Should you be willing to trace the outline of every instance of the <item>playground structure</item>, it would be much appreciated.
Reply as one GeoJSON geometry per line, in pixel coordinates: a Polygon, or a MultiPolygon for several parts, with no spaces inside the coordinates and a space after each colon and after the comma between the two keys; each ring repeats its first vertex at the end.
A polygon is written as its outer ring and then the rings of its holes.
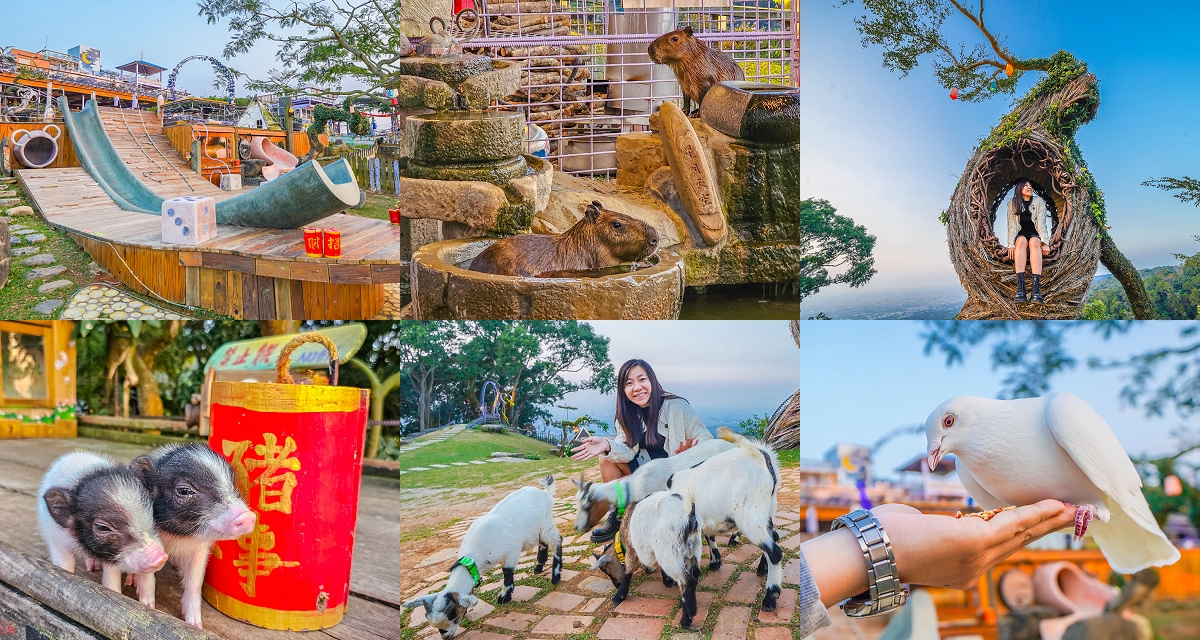
{"type": "Polygon", "coordinates": [[[497,383],[489,380],[484,382],[480,394],[480,416],[466,426],[469,428],[482,425],[502,425],[506,423],[501,406],[502,396],[497,383]],[[492,393],[492,399],[490,403],[486,400],[489,389],[492,393]]]}
{"type": "Polygon", "coordinates": [[[178,99],[175,87],[180,68],[190,61],[199,59],[209,61],[212,65],[213,71],[226,81],[226,91],[229,103],[233,105],[235,98],[235,90],[236,86],[234,77],[228,68],[219,60],[211,56],[203,55],[193,55],[182,60],[174,67],[168,77],[167,90],[169,95],[169,99],[173,101],[178,99]]]}
{"type": "Polygon", "coordinates": [[[54,124],[50,124],[41,129],[28,130],[24,129],[14,130],[10,135],[14,157],[18,162],[27,167],[37,169],[43,168],[51,164],[58,157],[59,149],[58,140],[61,136],[61,128],[54,124]],[[52,137],[47,131],[52,128],[56,131],[52,137]]]}
{"type": "Polygon", "coordinates": [[[253,136],[250,142],[250,154],[252,158],[262,160],[268,163],[262,167],[263,180],[269,182],[295,169],[298,161],[297,157],[287,151],[277,146],[268,138],[261,136],[253,136]]]}
{"type": "Polygon", "coordinates": [[[88,105],[87,113],[68,113],[67,131],[83,165],[95,171],[95,177],[82,167],[18,171],[18,176],[42,216],[81,245],[100,265],[136,291],[175,303],[202,307],[237,318],[282,319],[367,319],[379,313],[387,300],[386,284],[400,281],[398,228],[385,221],[335,213],[359,201],[359,191],[343,162],[327,169],[311,164],[286,175],[266,189],[249,189],[236,198],[199,176],[173,148],[153,113],[88,105]],[[214,197],[225,221],[261,226],[220,226],[216,238],[195,248],[162,244],[157,217],[164,196],[197,195],[214,197]],[[342,232],[342,257],[334,259],[316,259],[305,256],[302,228],[278,228],[317,221],[342,232]],[[298,192],[308,193],[314,201],[296,200],[298,192]]]}

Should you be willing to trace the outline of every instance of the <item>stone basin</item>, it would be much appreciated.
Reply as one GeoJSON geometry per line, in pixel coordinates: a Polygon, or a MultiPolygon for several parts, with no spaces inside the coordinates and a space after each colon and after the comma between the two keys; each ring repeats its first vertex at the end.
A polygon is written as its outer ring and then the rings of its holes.
{"type": "Polygon", "coordinates": [[[510,160],[523,154],[524,148],[525,120],[521,112],[482,112],[445,111],[421,115],[411,115],[406,119],[405,133],[409,146],[409,154],[413,160],[425,165],[510,160]]]}
{"type": "Polygon", "coordinates": [[[800,121],[800,88],[765,83],[742,81],[723,81],[712,86],[705,96],[700,112],[701,119],[711,127],[729,136],[761,143],[799,143],[800,121]]]}
{"type": "Polygon", "coordinates": [[[414,318],[421,319],[674,319],[678,317],[684,290],[683,258],[676,250],[662,249],[658,251],[659,264],[641,270],[595,277],[567,278],[536,278],[505,276],[477,272],[456,266],[467,263],[491,244],[495,239],[455,239],[424,245],[413,254],[410,270],[414,318]]]}
{"type": "Polygon", "coordinates": [[[491,71],[493,67],[491,57],[471,54],[453,54],[444,56],[429,57],[421,56],[412,56],[400,58],[394,65],[400,75],[410,75],[443,82],[455,87],[472,76],[491,71]]]}

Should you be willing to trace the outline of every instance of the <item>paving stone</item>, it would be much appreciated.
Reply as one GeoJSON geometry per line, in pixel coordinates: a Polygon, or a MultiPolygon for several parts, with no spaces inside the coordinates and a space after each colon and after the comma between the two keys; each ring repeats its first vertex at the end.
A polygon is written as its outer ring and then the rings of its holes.
{"type": "Polygon", "coordinates": [[[21,264],[27,266],[43,266],[53,264],[57,261],[54,255],[46,253],[48,254],[39,254],[26,258],[21,261],[21,264]]]}
{"type": "Polygon", "coordinates": [[[794,534],[782,542],[779,543],[779,546],[793,551],[798,548],[802,540],[802,536],[799,534],[794,534]]]}
{"type": "Polygon", "coordinates": [[[485,593],[492,590],[499,588],[503,585],[502,581],[498,580],[485,584],[476,590],[480,593],[485,593]]]}
{"type": "Polygon", "coordinates": [[[577,634],[584,632],[595,618],[591,616],[574,616],[550,615],[540,621],[530,632],[534,634],[557,635],[577,634]]]}
{"type": "Polygon", "coordinates": [[[583,582],[580,587],[589,591],[600,594],[607,594],[615,592],[615,588],[610,580],[606,578],[593,578],[583,582]]]}
{"type": "Polygon", "coordinates": [[[25,240],[26,240],[32,243],[39,243],[46,240],[46,235],[38,233],[24,236],[25,240]]]}
{"type": "Polygon", "coordinates": [[[532,624],[538,620],[538,616],[513,612],[503,616],[487,618],[485,622],[490,625],[518,632],[525,631],[532,624]]]}
{"type": "Polygon", "coordinates": [[[8,207],[17,205],[21,202],[19,198],[0,198],[0,207],[8,207]]]}
{"type": "Polygon", "coordinates": [[[628,597],[614,609],[614,613],[647,616],[667,616],[676,604],[676,602],[669,599],[640,597],[628,597]]]}
{"type": "Polygon", "coordinates": [[[570,611],[584,601],[584,597],[582,596],[562,591],[553,591],[537,601],[537,604],[562,611],[570,611]]]}
{"type": "Polygon", "coordinates": [[[448,578],[449,573],[445,571],[433,574],[422,578],[422,582],[429,582],[448,578]]]}
{"type": "Polygon", "coordinates": [[[703,637],[699,633],[689,632],[687,633],[679,633],[671,635],[671,640],[703,640],[703,637]]]}
{"type": "Polygon", "coordinates": [[[753,602],[757,596],[761,585],[760,578],[752,571],[746,571],[741,574],[736,582],[729,590],[726,595],[726,600],[730,602],[747,603],[753,602]]]}
{"type": "Polygon", "coordinates": [[[720,610],[710,640],[745,640],[752,610],[748,607],[726,606],[720,610]]]}
{"type": "Polygon", "coordinates": [[[479,599],[476,604],[467,611],[467,618],[470,620],[479,620],[490,614],[495,610],[494,606],[481,599],[479,599]]]}
{"type": "Polygon", "coordinates": [[[754,630],[754,640],[792,640],[793,636],[791,632],[787,627],[773,626],[767,627],[759,627],[754,630]]]}
{"type": "Polygon", "coordinates": [[[609,599],[605,597],[596,597],[590,599],[581,607],[579,611],[585,613],[593,613],[609,599]]]}
{"type": "MultiPolygon", "coordinates": [[[[560,578],[561,582],[566,582],[571,580],[578,576],[580,572],[576,571],[567,569],[561,569],[560,574],[560,578]]],[[[566,563],[565,558],[564,559],[564,563],[566,563]]]]}
{"type": "Polygon", "coordinates": [[[748,543],[744,543],[733,551],[723,555],[723,560],[731,563],[740,565],[746,563],[755,553],[760,553],[760,549],[748,543]]]}
{"type": "Polygon", "coordinates": [[[35,230],[33,230],[22,227],[22,228],[12,231],[13,234],[18,235],[24,236],[39,233],[35,230]]]}
{"type": "Polygon", "coordinates": [[[38,292],[42,294],[48,293],[62,288],[74,286],[74,283],[69,280],[62,279],[43,284],[38,288],[38,292]]]}
{"type": "Polygon", "coordinates": [[[11,253],[12,256],[19,256],[29,254],[34,254],[40,251],[40,248],[35,246],[31,246],[29,247],[22,247],[12,250],[11,253]]]}
{"type": "Polygon", "coordinates": [[[8,209],[7,214],[11,216],[30,216],[34,215],[34,210],[28,206],[18,206],[8,209]]]}
{"type": "Polygon", "coordinates": [[[484,461],[478,460],[469,461],[469,464],[474,464],[479,465],[488,464],[484,461]]]}
{"type": "Polygon", "coordinates": [[[10,245],[14,245],[21,244],[24,242],[20,236],[12,235],[10,237],[10,245]]]}
{"type": "Polygon", "coordinates": [[[601,640],[657,640],[660,636],[666,621],[661,619],[643,618],[608,618],[596,636],[601,640]]]}
{"type": "Polygon", "coordinates": [[[681,594],[678,587],[667,587],[662,584],[661,580],[652,578],[644,582],[634,590],[638,594],[650,596],[677,597],[681,594]]]}
{"type": "Polygon", "coordinates": [[[66,271],[66,267],[62,265],[51,266],[31,269],[25,275],[25,280],[40,280],[55,276],[66,271]]]}
{"type": "Polygon", "coordinates": [[[542,590],[536,587],[524,585],[515,586],[512,596],[512,601],[517,602],[525,602],[530,600],[536,596],[542,590]]]}
{"type": "Polygon", "coordinates": [[[798,596],[798,590],[785,587],[777,599],[777,608],[775,612],[759,612],[758,621],[765,623],[777,623],[788,624],[795,613],[798,596]]]}
{"type": "Polygon", "coordinates": [[[783,583],[799,585],[800,567],[800,561],[798,558],[787,561],[784,566],[782,580],[783,583]]]}
{"type": "Polygon", "coordinates": [[[54,299],[41,302],[34,307],[35,312],[48,315],[60,307],[64,304],[63,300],[54,299]]]}
{"type": "Polygon", "coordinates": [[[412,467],[407,470],[412,471],[420,471],[429,470],[429,468],[427,467],[412,467]]]}
{"type": "Polygon", "coordinates": [[[512,637],[507,635],[477,629],[469,632],[463,636],[463,640],[511,640],[512,637]]]}
{"type": "MultiPolygon", "coordinates": [[[[697,612],[694,618],[692,628],[698,628],[703,625],[708,616],[711,605],[714,599],[715,593],[711,592],[696,591],[697,612]]],[[[672,624],[678,626],[682,618],[682,608],[673,617],[672,624]]]]}
{"type": "Polygon", "coordinates": [[[699,586],[711,588],[719,588],[725,584],[735,571],[737,567],[730,563],[723,563],[721,567],[716,571],[711,571],[699,582],[699,586]]]}
{"type": "Polygon", "coordinates": [[[464,462],[453,462],[450,464],[457,466],[469,466],[468,463],[464,462]]]}
{"type": "Polygon", "coordinates": [[[439,464],[430,464],[429,466],[433,468],[448,468],[449,465],[439,464]]]}

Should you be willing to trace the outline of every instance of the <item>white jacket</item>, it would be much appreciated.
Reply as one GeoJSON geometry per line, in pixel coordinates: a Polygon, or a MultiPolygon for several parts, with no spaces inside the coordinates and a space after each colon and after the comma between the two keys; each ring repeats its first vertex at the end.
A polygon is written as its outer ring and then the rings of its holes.
{"type": "MultiPolygon", "coordinates": [[[[698,441],[712,439],[712,435],[702,422],[696,413],[684,399],[672,398],[664,400],[658,415],[658,433],[665,437],[664,448],[668,456],[673,456],[680,445],[688,438],[694,438],[698,441]]],[[[607,438],[611,445],[611,451],[604,455],[614,462],[626,463],[637,457],[640,451],[638,446],[630,446],[626,443],[624,434],[614,418],[617,436],[607,438]]]]}
{"type": "MultiPolygon", "coordinates": [[[[1043,244],[1048,244],[1050,240],[1047,223],[1048,217],[1047,208],[1043,199],[1034,193],[1030,205],[1030,211],[1037,233],[1043,244]]],[[[1015,202],[1009,198],[1007,217],[1008,239],[1008,247],[1014,246],[1016,239],[1021,227],[1020,221],[1015,202]]]]}

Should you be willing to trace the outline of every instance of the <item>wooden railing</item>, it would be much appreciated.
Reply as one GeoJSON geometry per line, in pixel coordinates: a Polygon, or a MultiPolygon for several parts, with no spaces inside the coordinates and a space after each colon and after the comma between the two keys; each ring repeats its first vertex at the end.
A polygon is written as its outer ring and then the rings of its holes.
{"type": "Polygon", "coordinates": [[[374,193],[398,195],[399,191],[399,162],[395,160],[380,160],[374,148],[355,151],[345,156],[350,165],[361,188],[374,193]]]}

